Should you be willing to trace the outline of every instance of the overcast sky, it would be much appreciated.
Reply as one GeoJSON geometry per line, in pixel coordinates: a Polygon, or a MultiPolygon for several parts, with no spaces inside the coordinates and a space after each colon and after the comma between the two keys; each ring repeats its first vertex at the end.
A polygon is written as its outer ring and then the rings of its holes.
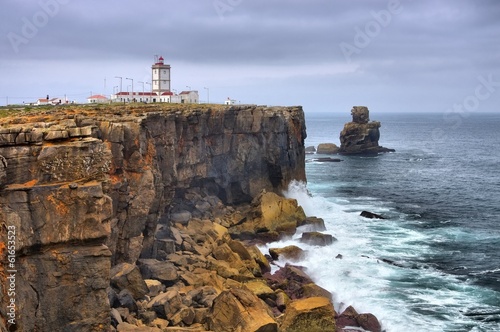
{"type": "Polygon", "coordinates": [[[451,110],[473,112],[500,111],[500,0],[349,0],[145,0],[141,1],[47,0],[31,1],[3,0],[0,15],[0,104],[30,102],[47,95],[83,102],[92,93],[111,94],[121,81],[114,76],[123,76],[123,91],[131,82],[124,77],[133,78],[135,91],[143,91],[139,81],[150,82],[154,55],[162,55],[172,68],[172,88],[179,92],[191,88],[199,91],[201,101],[207,101],[209,91],[211,102],[223,102],[228,96],[242,103],[277,105],[303,105],[306,112],[349,112],[353,105],[367,105],[372,112],[408,112],[413,111],[446,112],[451,110]]]}

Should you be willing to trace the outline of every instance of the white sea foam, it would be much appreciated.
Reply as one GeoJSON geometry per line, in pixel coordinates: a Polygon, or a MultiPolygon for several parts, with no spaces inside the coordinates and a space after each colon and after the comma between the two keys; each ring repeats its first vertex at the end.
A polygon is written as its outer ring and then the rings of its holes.
{"type": "MultiPolygon", "coordinates": [[[[303,228],[293,237],[261,248],[265,252],[270,247],[282,247],[288,245],[297,245],[307,251],[306,258],[300,262],[292,262],[306,267],[308,272],[315,281],[333,294],[336,310],[340,312],[351,304],[360,312],[370,312],[376,315],[386,331],[442,331],[465,324],[470,319],[461,315],[462,311],[476,306],[478,302],[475,288],[450,276],[429,267],[422,268],[411,263],[430,251],[427,243],[440,238],[434,234],[425,234],[413,229],[401,227],[398,220],[371,220],[358,216],[361,209],[386,211],[370,198],[354,202],[339,204],[334,197],[326,198],[310,194],[305,183],[292,182],[284,194],[288,197],[297,199],[307,215],[324,218],[327,229],[325,233],[331,234],[339,240],[329,246],[321,247],[303,244],[298,241],[303,228]],[[338,254],[342,254],[342,259],[335,258],[338,254]]],[[[278,261],[279,266],[284,264],[288,261],[278,261]]],[[[455,236],[465,235],[458,232],[455,236]]]]}

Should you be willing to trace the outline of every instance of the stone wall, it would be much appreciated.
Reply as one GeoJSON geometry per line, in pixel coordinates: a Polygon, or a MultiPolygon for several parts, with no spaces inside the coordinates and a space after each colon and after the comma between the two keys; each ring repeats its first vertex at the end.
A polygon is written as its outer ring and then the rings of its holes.
{"type": "MultiPolygon", "coordinates": [[[[172,236],[169,230],[173,220],[177,222],[212,212],[217,204],[232,205],[251,202],[262,190],[281,192],[292,179],[305,180],[304,154],[305,124],[301,107],[286,107],[170,105],[165,106],[149,105],[132,108],[123,105],[73,108],[59,108],[0,120],[0,217],[3,242],[7,225],[15,225],[17,232],[17,327],[19,331],[47,331],[51,330],[82,331],[106,330],[109,325],[109,303],[106,294],[111,266],[123,262],[134,263],[140,258],[155,258],[160,251],[166,251],[172,236]]],[[[3,298],[6,302],[6,289],[2,288],[3,298]]],[[[0,247],[0,252],[5,255],[5,248],[0,247]]]]}

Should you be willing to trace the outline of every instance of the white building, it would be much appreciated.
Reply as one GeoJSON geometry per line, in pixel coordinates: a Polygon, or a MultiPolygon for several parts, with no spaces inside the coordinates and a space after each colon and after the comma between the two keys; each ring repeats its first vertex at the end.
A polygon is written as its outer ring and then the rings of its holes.
{"type": "Polygon", "coordinates": [[[227,105],[234,105],[236,101],[237,100],[231,99],[229,97],[225,100],[224,104],[227,105]]]}
{"type": "Polygon", "coordinates": [[[87,102],[90,103],[108,103],[109,101],[109,99],[105,96],[98,94],[96,95],[94,95],[87,98],[87,102]]]}
{"type": "Polygon", "coordinates": [[[199,96],[198,91],[194,90],[190,90],[192,91],[183,91],[179,94],[180,98],[180,103],[199,103],[199,96]]]}
{"type": "Polygon", "coordinates": [[[179,94],[176,94],[171,91],[170,65],[164,63],[164,58],[160,56],[152,66],[152,92],[118,92],[112,95],[111,96],[111,102],[132,102],[155,103],[199,103],[199,95],[197,90],[189,91],[183,91],[179,94]]]}
{"type": "Polygon", "coordinates": [[[37,106],[48,105],[58,105],[64,103],[68,103],[68,101],[66,99],[56,98],[49,99],[45,98],[40,98],[33,104],[37,106]]]}

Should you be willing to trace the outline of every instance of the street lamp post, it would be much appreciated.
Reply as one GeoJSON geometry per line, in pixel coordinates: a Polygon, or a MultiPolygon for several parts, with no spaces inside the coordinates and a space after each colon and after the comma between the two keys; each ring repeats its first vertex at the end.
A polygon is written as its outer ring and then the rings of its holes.
{"type": "Polygon", "coordinates": [[[120,91],[118,92],[120,92],[124,91],[122,89],[122,77],[115,76],[117,77],[114,78],[119,78],[120,80],[120,91]]]}
{"type": "Polygon", "coordinates": [[[146,99],[145,94],[144,86],[144,82],[138,81],[139,84],[143,84],[142,85],[143,90],[142,88],[143,92],[142,90],[143,93],[143,98],[146,99]]]}
{"type": "Polygon", "coordinates": [[[207,103],[209,104],[210,103],[209,94],[209,88],[207,87],[205,87],[203,88],[207,90],[207,103]]]}
{"type": "Polygon", "coordinates": [[[131,80],[132,82],[132,103],[134,100],[134,88],[133,79],[131,78],[126,78],[127,80],[131,80]]]}

